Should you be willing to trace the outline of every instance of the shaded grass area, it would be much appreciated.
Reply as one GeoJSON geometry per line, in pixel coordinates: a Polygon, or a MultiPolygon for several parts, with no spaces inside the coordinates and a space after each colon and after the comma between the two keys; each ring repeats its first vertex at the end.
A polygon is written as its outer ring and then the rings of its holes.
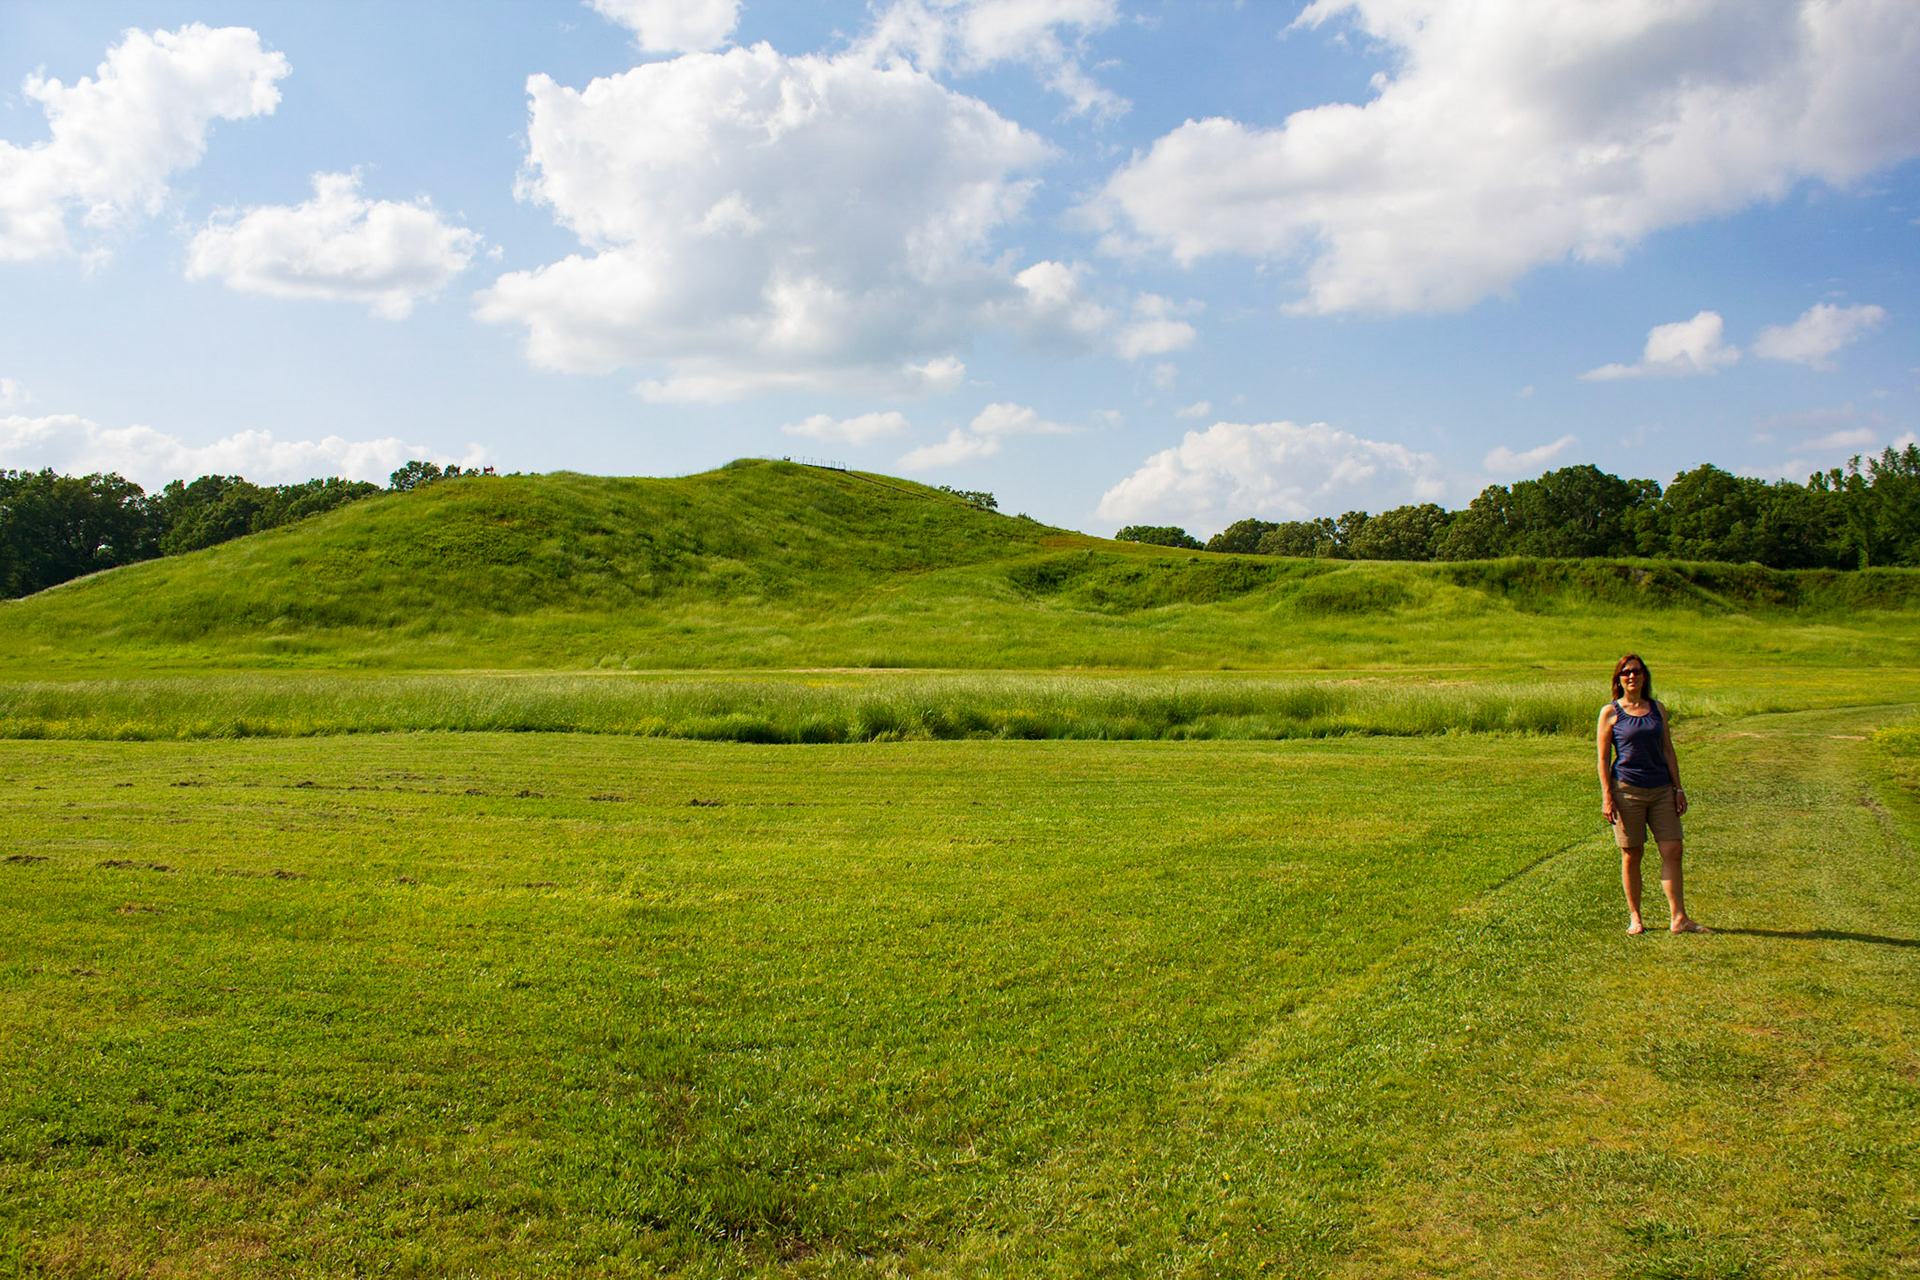
{"type": "MultiPolygon", "coordinates": [[[[140,679],[0,682],[0,737],[141,740],[306,736],[395,731],[572,732],[760,743],[829,743],[935,739],[1280,739],[1354,734],[1402,736],[1455,732],[1588,733],[1606,692],[1604,672],[1577,679],[1539,673],[1393,673],[1338,679],[1216,674],[1153,677],[1000,673],[807,673],[703,676],[448,674],[373,675],[225,674],[140,679]]],[[[1920,697],[1920,673],[1838,669],[1780,679],[1745,670],[1688,670],[1686,686],[1660,691],[1675,715],[1714,717],[1920,697]]]]}
{"type": "Polygon", "coordinates": [[[1901,790],[1864,772],[1885,708],[1729,720],[1687,730],[1690,900],[1715,937],[1625,939],[1614,850],[1595,813],[1587,752],[1555,738],[1471,737],[1264,743],[929,743],[789,749],[611,739],[450,735],[204,744],[0,743],[0,812],[21,860],[0,865],[0,908],[13,949],[0,971],[0,1248],[12,1268],[86,1272],[91,1262],[219,1275],[364,1272],[763,1275],[1407,1274],[1633,1276],[1898,1273],[1920,1264],[1919,880],[1901,790]]]}

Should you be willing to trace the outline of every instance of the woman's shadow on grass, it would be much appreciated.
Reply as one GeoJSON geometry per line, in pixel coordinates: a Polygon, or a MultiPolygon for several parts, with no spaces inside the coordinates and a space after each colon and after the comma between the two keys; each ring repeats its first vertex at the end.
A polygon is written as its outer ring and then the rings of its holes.
{"type": "Polygon", "coordinates": [[[1716,927],[1714,931],[1719,934],[1767,937],[1802,941],[1831,940],[1850,941],[1897,947],[1920,948],[1920,939],[1900,938],[1822,928],[1793,931],[1754,928],[1716,927]]]}

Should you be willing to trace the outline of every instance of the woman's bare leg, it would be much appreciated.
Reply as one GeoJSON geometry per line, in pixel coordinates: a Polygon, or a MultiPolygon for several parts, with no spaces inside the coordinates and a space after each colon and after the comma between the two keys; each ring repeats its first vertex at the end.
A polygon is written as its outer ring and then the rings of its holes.
{"type": "Polygon", "coordinates": [[[1682,866],[1683,841],[1659,841],[1658,847],[1661,858],[1661,882],[1670,906],[1670,929],[1672,933],[1705,932],[1703,928],[1689,918],[1684,908],[1682,866]]]}
{"type": "Polygon", "coordinates": [[[1630,935],[1637,935],[1645,931],[1641,911],[1641,862],[1644,844],[1622,848],[1622,877],[1623,887],[1630,915],[1630,922],[1627,931],[1630,935]]]}

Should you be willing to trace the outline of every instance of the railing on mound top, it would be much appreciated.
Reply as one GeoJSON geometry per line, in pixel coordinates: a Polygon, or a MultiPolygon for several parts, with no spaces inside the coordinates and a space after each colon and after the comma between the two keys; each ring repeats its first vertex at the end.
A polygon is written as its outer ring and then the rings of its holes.
{"type": "Polygon", "coordinates": [[[850,464],[843,461],[805,456],[782,457],[782,461],[788,461],[819,468],[845,472],[851,470],[850,464]]]}

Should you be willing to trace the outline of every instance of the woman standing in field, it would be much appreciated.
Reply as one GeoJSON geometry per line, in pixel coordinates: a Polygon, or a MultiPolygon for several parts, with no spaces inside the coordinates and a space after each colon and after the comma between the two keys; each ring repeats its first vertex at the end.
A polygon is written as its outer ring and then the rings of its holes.
{"type": "Polygon", "coordinates": [[[1622,880],[1630,916],[1629,935],[1645,932],[1641,911],[1641,858],[1650,826],[1661,857],[1661,882],[1670,906],[1670,931],[1675,934],[1708,932],[1686,914],[1683,902],[1681,817],[1688,809],[1665,708],[1654,699],[1650,672],[1637,654],[1628,653],[1617,662],[1612,679],[1613,700],[1601,710],[1597,730],[1598,769],[1602,793],[1602,816],[1612,825],[1623,856],[1622,880]]]}

